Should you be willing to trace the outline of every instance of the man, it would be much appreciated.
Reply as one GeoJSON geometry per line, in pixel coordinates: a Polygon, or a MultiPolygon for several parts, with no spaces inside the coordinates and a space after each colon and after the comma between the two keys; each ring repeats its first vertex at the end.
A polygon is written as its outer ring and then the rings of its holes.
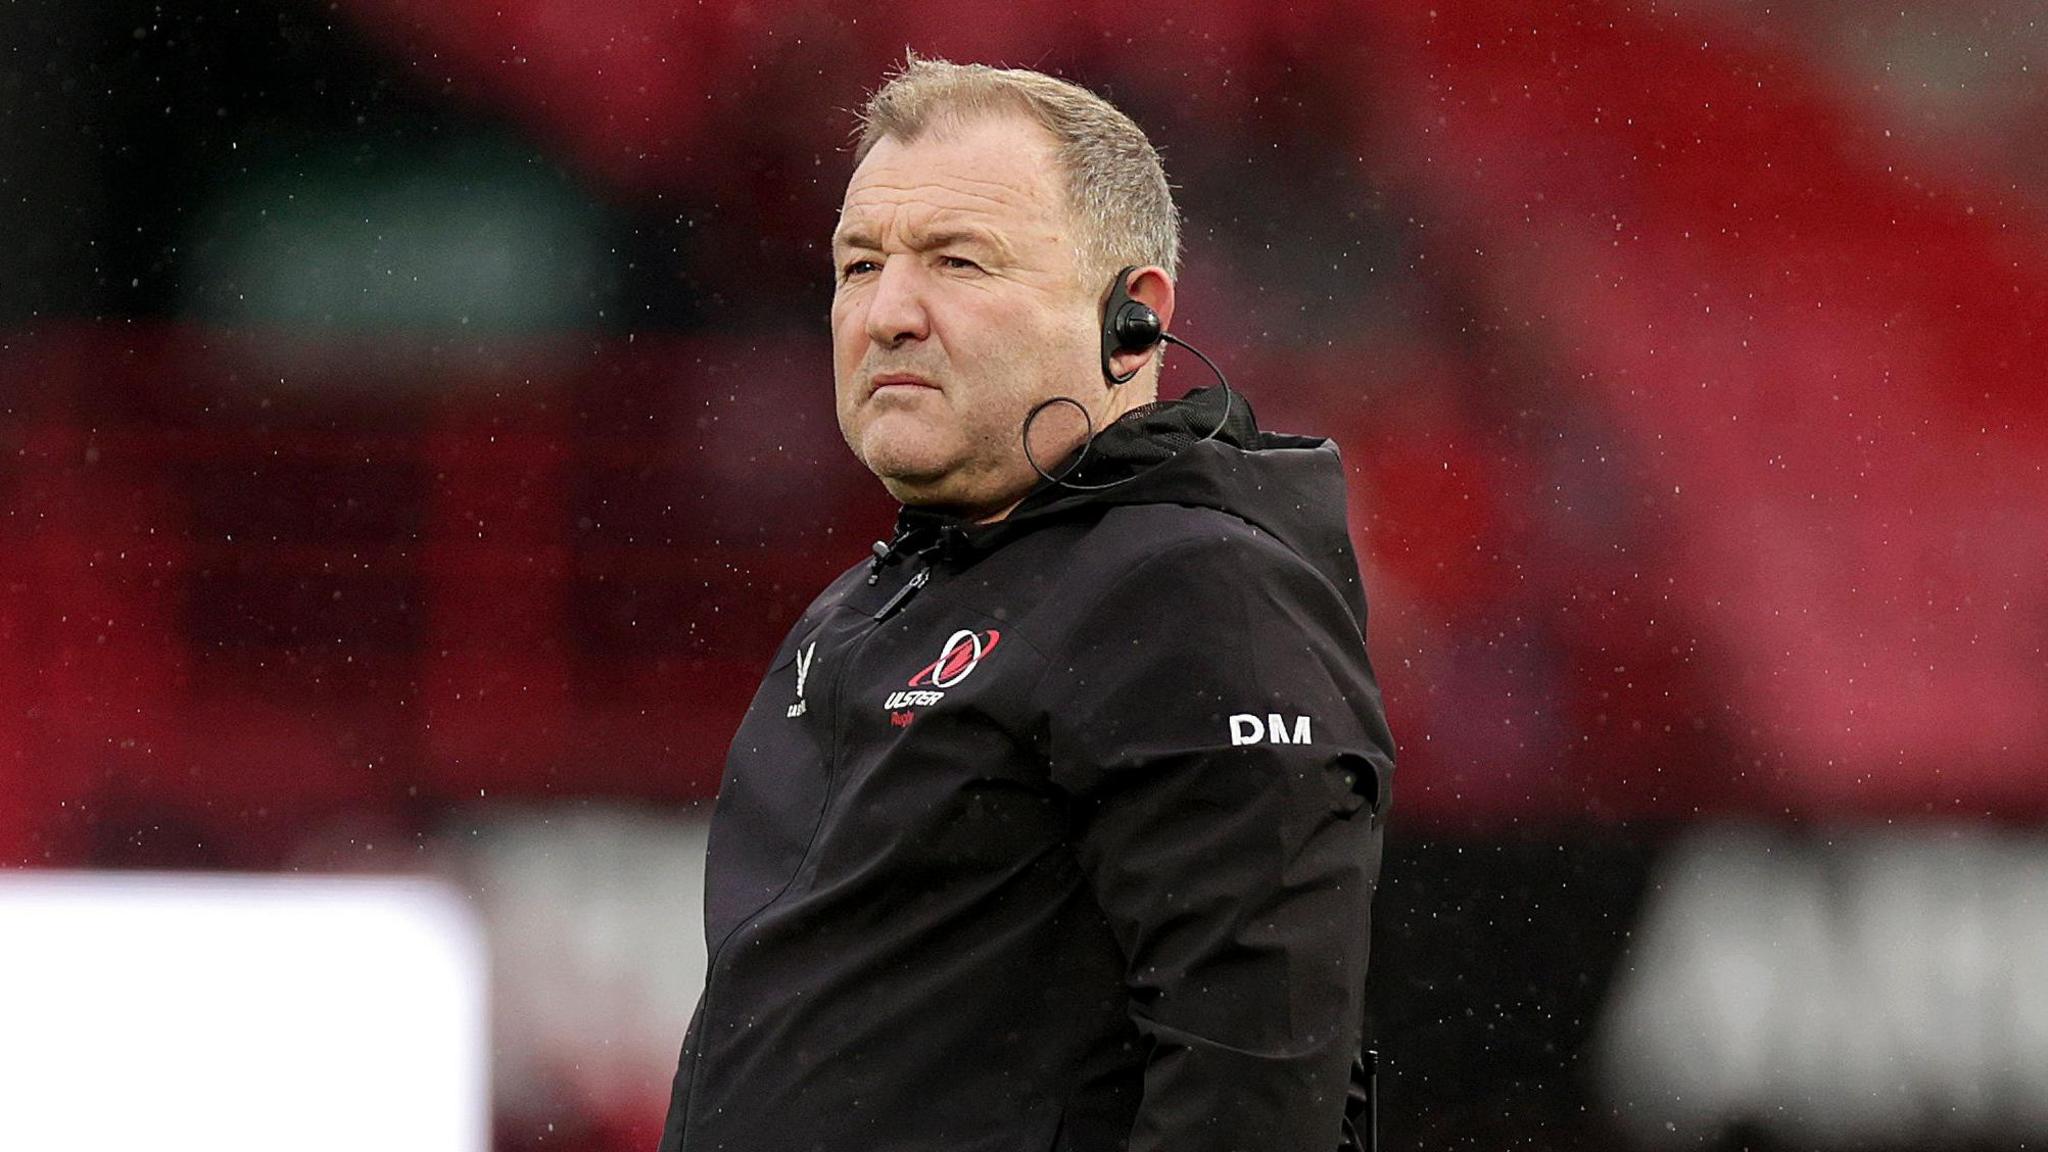
{"type": "Polygon", "coordinates": [[[1171,322],[1178,222],[1158,156],[1134,124],[1092,93],[1046,76],[915,58],[871,99],[832,248],[837,286],[832,318],[838,415],[849,446],[903,504],[894,540],[835,580],[790,631],[731,746],[706,862],[709,976],[678,1067],[663,1152],[1333,1150],[1352,1135],[1369,919],[1393,754],[1363,642],[1365,607],[1344,518],[1342,466],[1328,441],[1259,432],[1243,399],[1213,388],[1157,405],[1157,345],[1102,339],[1113,282],[1171,322]]]}

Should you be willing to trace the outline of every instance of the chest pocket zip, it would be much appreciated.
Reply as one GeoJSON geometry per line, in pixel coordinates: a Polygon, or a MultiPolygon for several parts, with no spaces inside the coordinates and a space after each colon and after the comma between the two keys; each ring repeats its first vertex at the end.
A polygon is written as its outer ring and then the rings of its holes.
{"type": "Polygon", "coordinates": [[[928,582],[931,571],[930,567],[926,566],[913,575],[910,579],[873,614],[873,619],[877,621],[884,620],[904,604],[922,587],[928,582]]]}

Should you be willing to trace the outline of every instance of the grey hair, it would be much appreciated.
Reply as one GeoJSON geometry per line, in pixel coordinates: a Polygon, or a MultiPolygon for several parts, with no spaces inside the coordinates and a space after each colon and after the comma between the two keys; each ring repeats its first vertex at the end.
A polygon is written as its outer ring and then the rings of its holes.
{"type": "Polygon", "coordinates": [[[856,167],[880,139],[892,138],[908,143],[941,121],[961,122],[995,114],[1022,113],[1043,126],[1055,140],[1055,156],[1064,176],[1067,205],[1077,226],[1077,255],[1080,273],[1091,282],[1105,283],[1122,266],[1158,265],[1177,277],[1180,251],[1179,218],[1160,156],[1141,129],[1125,114],[1087,88],[1036,71],[957,63],[907,52],[903,67],[874,92],[859,114],[859,137],[853,158],[856,167]]]}

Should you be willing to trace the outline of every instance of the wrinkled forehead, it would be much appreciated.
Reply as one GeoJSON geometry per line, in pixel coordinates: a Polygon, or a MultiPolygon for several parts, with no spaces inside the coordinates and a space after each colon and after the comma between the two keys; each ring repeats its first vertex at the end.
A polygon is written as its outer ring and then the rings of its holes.
{"type": "Polygon", "coordinates": [[[850,178],[834,236],[835,245],[849,235],[869,235],[893,229],[929,229],[959,225],[1030,233],[1067,231],[1067,211],[1053,138],[1036,122],[1020,116],[991,114],[963,121],[949,119],[929,125],[911,140],[889,136],[877,141],[850,178]]]}

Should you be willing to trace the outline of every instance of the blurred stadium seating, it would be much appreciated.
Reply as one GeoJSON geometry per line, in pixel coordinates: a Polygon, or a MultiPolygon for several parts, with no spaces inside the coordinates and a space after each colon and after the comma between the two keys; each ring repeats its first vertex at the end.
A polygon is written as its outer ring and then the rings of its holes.
{"type": "MultiPolygon", "coordinates": [[[[1748,862],[1760,842],[1831,877],[1832,845],[1882,830],[1955,852],[1843,849],[1846,870],[1926,868],[1973,893],[2021,884],[2048,812],[2048,152],[2048,20],[2035,5],[1790,3],[1221,3],[1154,16],[1094,0],[856,10],[809,0],[726,6],[627,0],[289,0],[263,12],[124,2],[16,5],[0,22],[16,49],[0,119],[0,330],[0,864],[58,869],[449,870],[469,877],[519,978],[500,1005],[499,1146],[647,1148],[662,1105],[658,1054],[606,1063],[547,1012],[549,970],[609,1005],[593,1032],[688,1012],[670,929],[692,915],[689,870],[653,846],[690,837],[765,658],[810,596],[887,529],[892,506],[839,442],[830,400],[823,246],[847,171],[847,112],[903,50],[1045,67],[1106,90],[1162,144],[1188,219],[1181,329],[1222,362],[1269,426],[1336,437],[1353,469],[1352,518],[1373,601],[1372,646],[1403,752],[1373,981],[1390,1146],[1641,1148],[1678,1123],[1700,1147],[1987,1148],[2046,1138],[2048,965],[2022,899],[1970,904],[1990,960],[1933,952],[1908,974],[1931,997],[1975,971],[1957,1004],[2014,1028],[1980,1100],[1955,1085],[1968,1035],[1923,1050],[1902,1016],[1895,1074],[1835,1067],[1852,998],[1782,1042],[1819,1069],[1797,1099],[1728,1091],[1715,1113],[1671,1109],[1686,1080],[1628,1079],[1667,1054],[1626,1022],[1672,1019],[1675,975],[1641,969],[1687,936],[1717,903],[1796,882],[1748,862]],[[542,948],[617,867],[618,924],[662,918],[595,951],[603,979],[542,948]],[[1866,1081],[1894,1095],[1888,1128],[1837,1121],[1866,1081]]],[[[1815,943],[1802,973],[1934,940],[1898,919],[1815,943]]],[[[1893,890],[1839,877],[1806,887],[1816,908],[1893,890]]]]}

